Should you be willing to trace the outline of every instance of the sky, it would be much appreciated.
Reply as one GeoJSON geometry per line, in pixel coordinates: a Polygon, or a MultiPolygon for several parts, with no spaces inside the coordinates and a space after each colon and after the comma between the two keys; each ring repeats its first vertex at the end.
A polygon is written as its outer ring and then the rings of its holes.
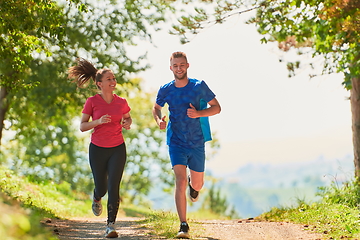
{"type": "MultiPolygon", "coordinates": [[[[150,44],[141,44],[135,48],[135,52],[140,53],[148,52],[148,59],[152,68],[136,75],[144,80],[145,91],[157,92],[159,86],[172,80],[173,76],[169,68],[169,57],[173,51],[184,51],[187,55],[190,66],[187,76],[205,81],[215,94],[222,108],[222,112],[217,115],[210,117],[211,128],[220,142],[221,147],[217,154],[207,162],[207,168],[216,176],[233,173],[240,167],[249,163],[275,163],[310,161],[321,157],[327,159],[342,159],[352,153],[351,113],[349,99],[349,92],[344,89],[341,84],[343,80],[342,73],[309,79],[307,70],[303,69],[301,73],[295,77],[289,78],[285,64],[279,61],[280,56],[291,56],[291,53],[281,53],[275,43],[261,44],[260,40],[262,36],[257,33],[254,25],[248,25],[243,22],[250,16],[233,16],[224,25],[216,25],[206,29],[191,40],[188,44],[182,45],[178,36],[168,35],[168,29],[153,34],[153,41],[156,47],[150,44]]],[[[302,61],[309,61],[307,57],[302,57],[302,61]]]]}

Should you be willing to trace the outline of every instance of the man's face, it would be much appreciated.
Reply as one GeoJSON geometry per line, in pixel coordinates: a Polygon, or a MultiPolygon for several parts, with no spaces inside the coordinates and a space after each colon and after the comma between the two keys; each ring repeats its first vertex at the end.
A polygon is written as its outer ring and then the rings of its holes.
{"type": "Polygon", "coordinates": [[[187,63],[186,59],[182,57],[178,58],[173,58],[170,63],[170,70],[173,72],[175,79],[179,80],[186,79],[187,79],[187,70],[189,66],[189,63],[187,63]]]}

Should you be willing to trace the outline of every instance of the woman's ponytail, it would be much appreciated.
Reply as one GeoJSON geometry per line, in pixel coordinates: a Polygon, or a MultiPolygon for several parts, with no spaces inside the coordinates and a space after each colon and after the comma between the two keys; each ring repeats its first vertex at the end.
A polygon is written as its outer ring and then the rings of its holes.
{"type": "Polygon", "coordinates": [[[74,78],[74,82],[78,85],[76,86],[81,87],[88,82],[91,77],[95,82],[96,76],[96,72],[97,74],[98,69],[96,69],[92,63],[83,58],[78,58],[77,61],[78,65],[70,67],[68,71],[69,75],[68,74],[69,78],[74,78]]]}

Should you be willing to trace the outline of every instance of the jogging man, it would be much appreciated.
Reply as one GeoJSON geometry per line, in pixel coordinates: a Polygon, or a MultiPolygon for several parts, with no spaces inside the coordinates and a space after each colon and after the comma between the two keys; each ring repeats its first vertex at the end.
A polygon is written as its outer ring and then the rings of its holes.
{"type": "Polygon", "coordinates": [[[204,182],[205,160],[205,142],[211,140],[211,135],[208,117],[220,113],[221,109],[220,105],[215,96],[204,81],[188,78],[187,71],[189,64],[185,53],[181,52],[174,52],[170,58],[170,70],[173,72],[174,80],[160,87],[152,112],[155,120],[161,129],[167,129],[167,143],[171,162],[175,176],[175,202],[180,222],[180,229],[177,235],[178,238],[189,238],[189,227],[187,223],[186,212],[187,208],[186,195],[186,189],[189,185],[189,197],[191,201],[196,202],[199,196],[199,192],[203,186],[204,182]],[[169,123],[166,122],[166,116],[162,116],[161,111],[166,102],[169,107],[169,123]],[[190,170],[188,175],[187,166],[190,170]]]}

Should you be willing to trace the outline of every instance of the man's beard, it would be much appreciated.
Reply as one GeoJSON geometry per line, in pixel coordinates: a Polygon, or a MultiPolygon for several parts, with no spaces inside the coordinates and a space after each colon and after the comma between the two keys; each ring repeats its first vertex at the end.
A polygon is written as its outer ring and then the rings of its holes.
{"type": "Polygon", "coordinates": [[[180,74],[182,75],[176,74],[174,72],[174,77],[179,80],[187,79],[187,73],[180,74]]]}

